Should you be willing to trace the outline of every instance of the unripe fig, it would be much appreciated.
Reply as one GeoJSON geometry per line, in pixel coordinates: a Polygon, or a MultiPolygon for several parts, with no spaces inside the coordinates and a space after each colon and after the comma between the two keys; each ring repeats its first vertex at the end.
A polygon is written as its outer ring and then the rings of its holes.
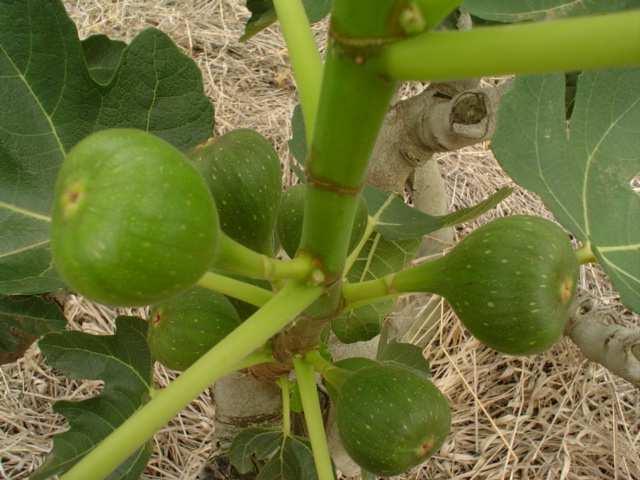
{"type": "Polygon", "coordinates": [[[544,351],[560,339],[563,334],[576,288],[579,267],[576,256],[566,233],[555,223],[536,216],[511,216],[496,220],[479,228],[466,237],[448,254],[433,262],[428,262],[417,268],[424,269],[422,280],[415,275],[415,288],[407,285],[399,277],[395,286],[400,289],[423,290],[440,294],[447,299],[462,322],[481,342],[500,352],[517,355],[525,355],[544,351]]]}
{"type": "Polygon", "coordinates": [[[238,129],[212,139],[189,154],[193,162],[203,176],[217,204],[221,228],[228,236],[247,247],[270,256],[274,250],[275,224],[282,191],[280,161],[271,143],[257,132],[247,129],[238,129]]]}
{"type": "Polygon", "coordinates": [[[152,356],[166,367],[176,370],[185,370],[199,358],[238,326],[241,322],[240,317],[230,302],[225,296],[199,287],[195,287],[163,302],[154,305],[151,311],[147,340],[152,356]]]}
{"type": "MultiPolygon", "coordinates": [[[[306,187],[304,184],[299,184],[290,188],[284,193],[278,214],[277,223],[277,230],[278,238],[283,248],[288,255],[293,258],[297,250],[301,240],[304,215],[304,198],[306,187]]],[[[359,202],[351,235],[349,251],[353,250],[360,240],[366,227],[368,217],[368,213],[366,203],[361,196],[359,202]]]]}
{"type": "Polygon", "coordinates": [[[421,463],[441,447],[449,432],[451,420],[450,409],[446,398],[429,380],[408,369],[397,366],[383,365],[358,369],[345,380],[338,397],[336,418],[340,437],[347,452],[353,460],[366,470],[378,475],[389,476],[399,474],[421,463]]]}
{"type": "Polygon", "coordinates": [[[218,217],[213,199],[202,177],[178,150],[164,140],[142,131],[130,129],[112,129],[92,134],[74,147],[67,156],[58,175],[54,196],[51,237],[54,264],[62,278],[71,288],[93,300],[110,305],[137,306],[153,303],[186,290],[200,278],[214,259],[219,235],[218,217]]]}

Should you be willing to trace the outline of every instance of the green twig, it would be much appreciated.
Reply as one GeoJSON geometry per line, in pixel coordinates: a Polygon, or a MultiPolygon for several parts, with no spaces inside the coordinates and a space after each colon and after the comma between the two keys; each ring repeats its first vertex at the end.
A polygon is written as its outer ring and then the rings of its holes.
{"type": "Polygon", "coordinates": [[[379,64],[380,70],[397,80],[425,80],[438,81],[515,73],[528,74],[578,70],[599,69],[640,65],[640,11],[635,11],[505,26],[481,27],[462,32],[440,31],[429,32],[390,44],[383,49],[379,64]]]}
{"type": "MultiPolygon", "coordinates": [[[[309,287],[296,282],[289,282],[278,294],[184,372],[173,382],[122,424],[87,455],[62,476],[62,480],[102,480],[145,443],[180,411],[210,385],[218,379],[242,366],[246,367],[248,363],[242,360],[259,348],[320,296],[323,290],[319,287],[309,287]]],[[[264,361],[264,352],[260,352],[259,362],[264,361]]]]}
{"type": "Polygon", "coordinates": [[[357,245],[354,250],[350,253],[346,260],[344,270],[343,277],[346,277],[358,259],[360,254],[365,246],[369,238],[373,232],[377,223],[377,218],[369,216],[367,222],[365,229],[357,245]]]}
{"type": "Polygon", "coordinates": [[[217,255],[213,265],[216,269],[253,278],[265,279],[270,281],[283,279],[304,280],[308,279],[317,283],[321,283],[322,279],[317,276],[323,272],[314,271],[313,263],[309,256],[301,255],[292,260],[279,260],[254,251],[223,234],[220,243],[217,255]]]}
{"type": "Polygon", "coordinates": [[[199,286],[243,301],[256,306],[261,306],[268,302],[274,296],[273,292],[257,286],[231,278],[226,276],[211,272],[207,272],[202,276],[198,282],[199,286]]]}
{"type": "Polygon", "coordinates": [[[288,50],[305,121],[306,137],[310,141],[313,131],[320,92],[322,77],[322,63],[302,1],[298,0],[274,0],[273,2],[288,50]]]}
{"type": "Polygon", "coordinates": [[[291,424],[290,393],[290,380],[286,377],[280,377],[277,382],[280,387],[281,391],[282,405],[282,431],[284,436],[286,437],[290,436],[291,432],[291,424]]]}
{"type": "Polygon", "coordinates": [[[345,283],[342,287],[342,293],[345,304],[345,310],[375,302],[385,298],[413,292],[425,292],[441,294],[442,278],[443,273],[446,269],[446,263],[442,260],[446,257],[441,257],[435,260],[430,260],[419,265],[372,280],[354,283],[345,283]]]}
{"type": "Polygon", "coordinates": [[[325,431],[323,419],[321,411],[313,366],[300,358],[294,358],[294,365],[300,393],[307,428],[313,452],[314,459],[318,476],[318,480],[334,480],[333,468],[325,431]]]}

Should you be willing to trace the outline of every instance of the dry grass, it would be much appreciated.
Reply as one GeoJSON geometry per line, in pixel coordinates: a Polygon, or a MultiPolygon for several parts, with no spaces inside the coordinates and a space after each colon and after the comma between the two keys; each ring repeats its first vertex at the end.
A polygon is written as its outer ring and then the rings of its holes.
{"type": "MultiPolygon", "coordinates": [[[[452,434],[443,448],[415,477],[422,479],[640,479],[640,394],[632,387],[583,359],[574,346],[565,340],[546,354],[527,359],[509,358],[482,347],[462,327],[443,303],[432,319],[423,318],[424,303],[418,297],[397,314],[412,315],[433,328],[425,352],[434,367],[436,383],[449,396],[454,414],[452,434]]],[[[295,92],[287,60],[287,52],[276,29],[270,29],[246,44],[237,42],[248,14],[240,0],[66,0],[66,5],[79,27],[81,37],[100,32],[128,40],[145,27],[156,26],[168,33],[201,66],[207,91],[216,105],[217,134],[239,127],[253,127],[273,141],[284,159],[295,92]]],[[[98,383],[69,381],[46,366],[35,347],[19,363],[0,368],[0,461],[0,479],[24,479],[43,461],[51,446],[51,437],[66,428],[62,419],[51,412],[51,405],[55,400],[78,400],[97,392],[98,383]]],[[[155,454],[147,470],[147,478],[193,480],[208,456],[212,455],[213,408],[209,395],[203,394],[155,438],[155,454]]],[[[448,183],[452,209],[472,204],[509,182],[486,149],[477,147],[439,157],[448,183]]],[[[100,333],[111,332],[114,312],[72,296],[65,305],[71,328],[100,333]]],[[[585,268],[581,285],[597,296],[604,309],[624,315],[624,322],[637,324],[638,317],[625,313],[603,275],[596,268],[585,268]]],[[[485,218],[513,213],[547,214],[537,198],[517,188],[516,193],[485,218]]],[[[161,386],[169,380],[171,375],[159,367],[156,378],[161,386]]],[[[459,232],[460,236],[475,227],[466,224],[459,232]]],[[[412,338],[416,341],[425,333],[423,328],[412,338]]],[[[285,181],[291,181],[291,173],[285,168],[285,181]]],[[[319,39],[323,36],[322,27],[317,27],[319,39]]]]}

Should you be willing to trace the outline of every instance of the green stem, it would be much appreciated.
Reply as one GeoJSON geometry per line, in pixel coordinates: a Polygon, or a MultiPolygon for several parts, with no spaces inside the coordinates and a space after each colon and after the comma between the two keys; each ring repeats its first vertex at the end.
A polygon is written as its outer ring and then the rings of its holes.
{"type": "Polygon", "coordinates": [[[281,391],[282,405],[282,431],[284,436],[286,437],[290,436],[291,432],[291,424],[290,393],[290,380],[286,377],[280,377],[277,382],[280,387],[281,391]]]}
{"type": "Polygon", "coordinates": [[[323,378],[329,384],[339,391],[349,374],[343,369],[337,367],[327,360],[316,350],[308,352],[305,356],[305,361],[313,366],[316,372],[318,372],[323,378]]]}
{"type": "Polygon", "coordinates": [[[253,278],[265,279],[270,281],[283,279],[304,280],[308,279],[316,283],[320,283],[324,279],[317,276],[323,273],[314,269],[312,259],[307,255],[302,255],[292,260],[279,260],[254,251],[237,242],[226,235],[222,234],[219,249],[213,267],[231,273],[242,275],[253,278]]]}
{"type": "Polygon", "coordinates": [[[597,259],[591,248],[591,244],[588,242],[584,243],[579,249],[575,251],[576,256],[579,264],[593,263],[597,262],[597,259]]]}
{"type": "Polygon", "coordinates": [[[352,268],[366,244],[369,238],[373,232],[377,223],[377,218],[369,216],[367,220],[367,223],[363,234],[354,250],[350,253],[346,260],[344,270],[343,277],[346,277],[352,268]]]}
{"type": "Polygon", "coordinates": [[[298,383],[305,419],[318,476],[318,480],[334,480],[333,468],[328,446],[319,400],[315,377],[314,369],[312,365],[299,358],[294,358],[294,366],[298,383]]]}
{"type": "Polygon", "coordinates": [[[397,80],[425,80],[438,81],[514,73],[527,74],[632,66],[640,65],[640,10],[621,13],[503,26],[477,28],[463,32],[439,31],[429,32],[385,46],[380,59],[380,70],[397,80]]]}
{"type": "Polygon", "coordinates": [[[436,260],[428,261],[415,267],[410,268],[369,281],[354,283],[347,283],[342,286],[342,292],[343,298],[346,303],[345,309],[351,308],[355,305],[359,306],[377,301],[386,297],[395,296],[407,293],[418,292],[425,292],[442,294],[442,276],[446,267],[442,257],[436,260]]]}
{"type": "Polygon", "coordinates": [[[302,1],[298,0],[274,0],[273,2],[288,50],[290,59],[304,117],[307,139],[311,139],[313,131],[320,93],[322,77],[322,61],[314,39],[308,19],[302,1]]]}
{"type": "Polygon", "coordinates": [[[305,356],[305,361],[310,364],[314,367],[315,371],[322,375],[328,370],[334,367],[332,363],[327,360],[316,350],[308,352],[305,356]]]}
{"type": "Polygon", "coordinates": [[[255,306],[261,306],[268,302],[274,296],[273,292],[251,284],[244,282],[212,272],[206,272],[200,279],[197,284],[201,287],[238,299],[255,306]]]}
{"type": "Polygon", "coordinates": [[[378,224],[383,213],[395,198],[393,195],[389,195],[385,201],[378,209],[374,215],[368,217],[366,226],[362,236],[358,244],[348,257],[345,266],[343,275],[345,278],[357,260],[360,253],[365,246],[369,238],[374,231],[377,224],[378,224]]]}
{"type": "Polygon", "coordinates": [[[87,455],[62,476],[62,480],[102,480],[145,443],[180,411],[210,385],[223,376],[235,370],[243,359],[260,347],[321,295],[323,288],[306,286],[296,282],[289,282],[278,294],[184,372],[173,382],[122,424],[87,455]]]}
{"type": "Polygon", "coordinates": [[[327,52],[321,96],[310,154],[306,165],[308,181],[306,195],[301,250],[310,254],[323,266],[327,283],[339,280],[344,267],[359,195],[373,147],[396,85],[380,75],[370,66],[378,53],[360,37],[383,35],[393,27],[390,15],[394,15],[396,2],[392,0],[381,0],[373,9],[369,0],[335,0],[330,39],[327,52]]]}

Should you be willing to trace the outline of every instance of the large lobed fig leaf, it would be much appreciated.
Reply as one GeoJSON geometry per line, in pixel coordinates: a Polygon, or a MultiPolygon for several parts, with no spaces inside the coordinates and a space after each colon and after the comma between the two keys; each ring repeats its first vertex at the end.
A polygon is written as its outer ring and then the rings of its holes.
{"type": "Polygon", "coordinates": [[[588,243],[620,294],[623,302],[635,311],[640,311],[640,197],[630,184],[640,173],[640,69],[583,73],[579,77],[572,115],[567,120],[565,105],[565,75],[529,76],[516,79],[511,90],[503,98],[499,113],[498,125],[492,146],[497,159],[512,178],[522,186],[538,194],[562,225],[584,243],[588,243]]]}
{"type": "Polygon", "coordinates": [[[605,13],[640,7],[640,0],[529,0],[525,1],[503,0],[465,0],[463,5],[465,9],[474,16],[487,20],[505,23],[528,21],[547,20],[561,17],[605,13]]]}
{"type": "MultiPolygon", "coordinates": [[[[65,416],[71,429],[56,436],[52,452],[46,462],[31,476],[30,480],[45,480],[68,470],[147,401],[152,384],[152,361],[146,342],[147,322],[135,317],[119,317],[116,321],[116,335],[100,336],[74,331],[50,334],[44,337],[39,344],[47,363],[71,378],[100,380],[104,381],[104,388],[99,396],[79,402],[61,401],[54,404],[54,411],[65,416]]],[[[151,446],[148,444],[142,447],[122,464],[109,476],[109,480],[133,480],[139,478],[151,454],[151,446]]]]}
{"type": "Polygon", "coordinates": [[[66,321],[61,309],[55,304],[37,296],[0,296],[0,365],[12,362],[21,357],[24,352],[36,339],[45,334],[64,330],[66,321]]]}
{"type": "Polygon", "coordinates": [[[68,17],[60,0],[0,1],[0,232],[0,294],[25,294],[51,291],[63,286],[52,267],[49,245],[49,215],[56,173],[67,151],[90,133],[106,128],[128,127],[146,130],[163,138],[182,150],[192,148],[210,136],[213,123],[213,107],[204,94],[201,74],[195,63],[181,52],[166,35],[156,29],[148,29],[140,34],[117,56],[122,44],[103,39],[89,39],[84,45],[80,42],[75,25],[68,17]]]}

